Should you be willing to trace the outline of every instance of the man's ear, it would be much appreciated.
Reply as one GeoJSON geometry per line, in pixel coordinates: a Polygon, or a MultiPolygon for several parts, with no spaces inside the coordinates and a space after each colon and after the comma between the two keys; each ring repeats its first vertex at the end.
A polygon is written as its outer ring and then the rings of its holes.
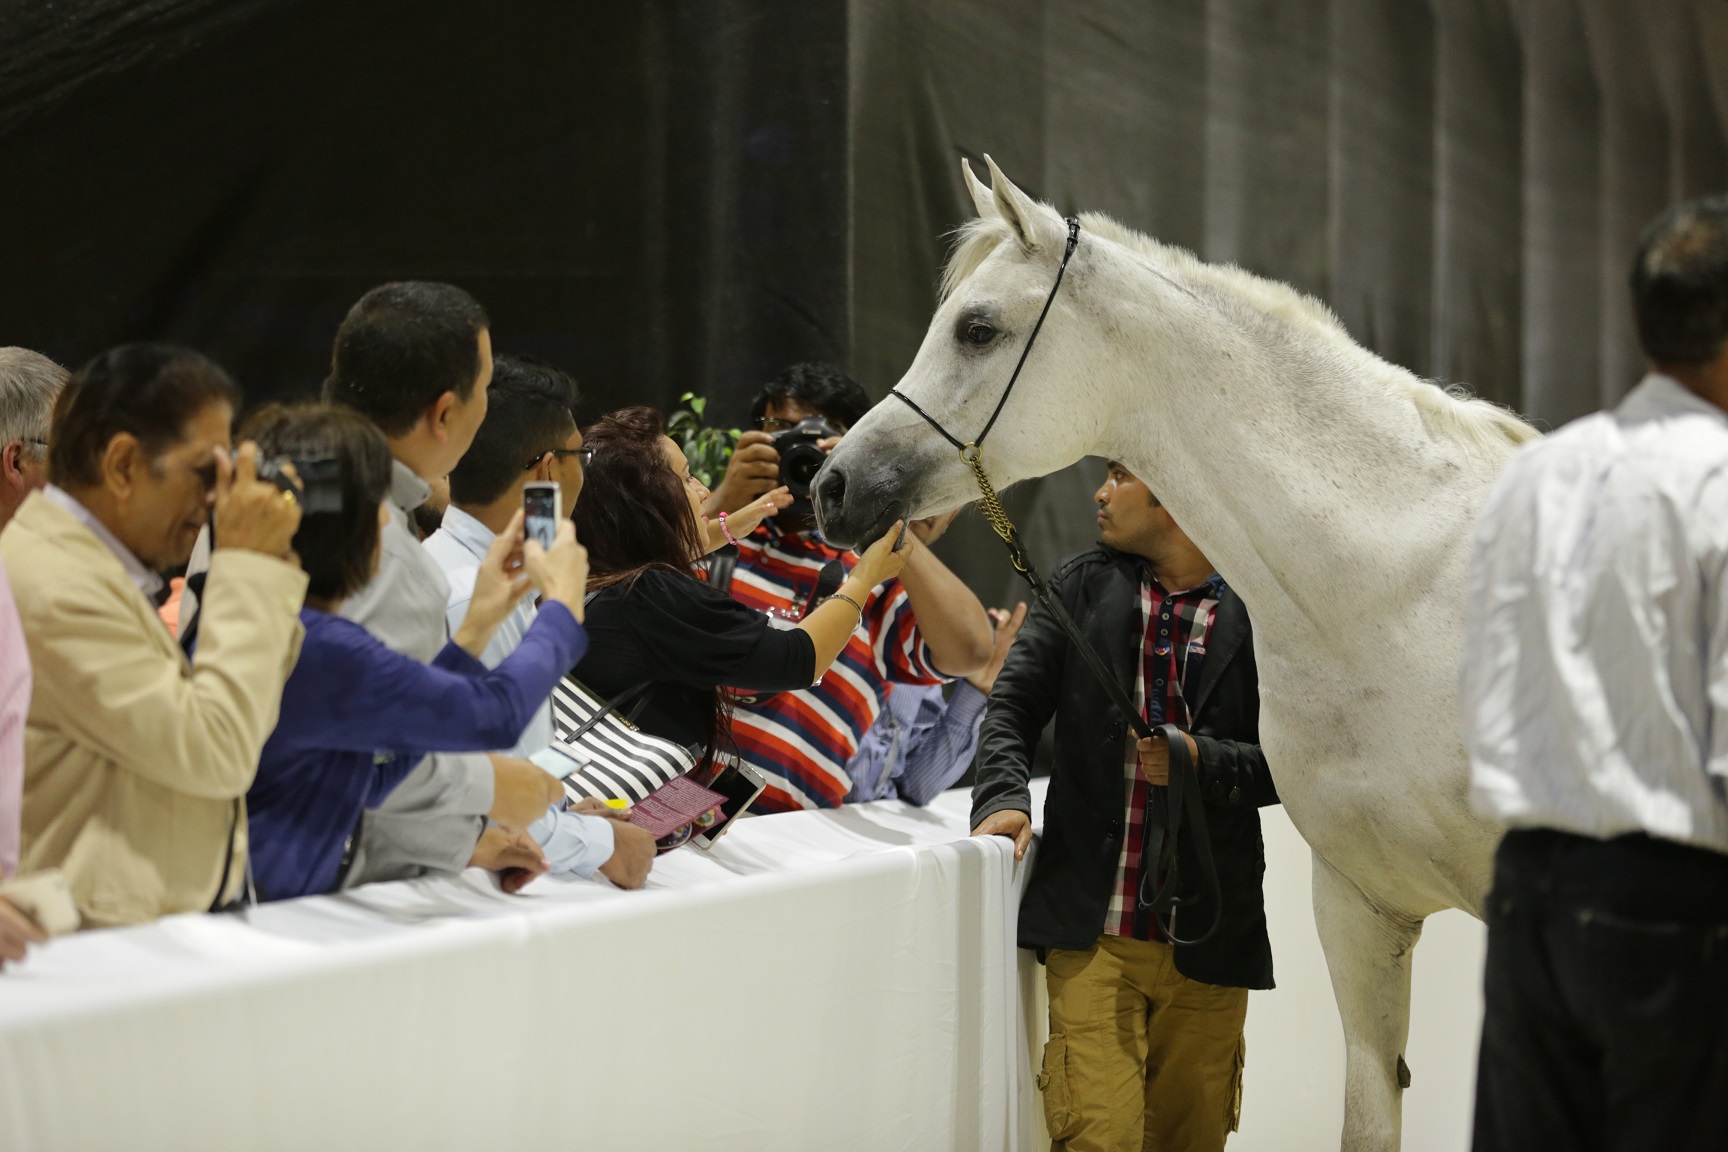
{"type": "Polygon", "coordinates": [[[553,472],[556,458],[550,451],[542,454],[534,466],[532,478],[537,481],[551,482],[555,479],[553,472]]]}
{"type": "Polygon", "coordinates": [[[448,429],[452,412],[459,399],[453,391],[446,391],[440,395],[426,411],[424,418],[427,423],[428,430],[441,441],[448,438],[448,429]]]}
{"type": "Polygon", "coordinates": [[[131,496],[150,467],[151,462],[140,441],[130,433],[120,432],[110,440],[100,460],[100,470],[103,486],[118,498],[131,496]]]}
{"type": "Polygon", "coordinates": [[[25,481],[22,472],[22,456],[25,449],[21,441],[13,441],[0,448],[0,481],[20,490],[24,487],[25,481]]]}

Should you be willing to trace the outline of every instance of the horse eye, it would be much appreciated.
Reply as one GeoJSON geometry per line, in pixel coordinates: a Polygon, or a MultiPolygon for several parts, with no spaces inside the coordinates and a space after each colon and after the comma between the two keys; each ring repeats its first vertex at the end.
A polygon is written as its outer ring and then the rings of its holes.
{"type": "Polygon", "coordinates": [[[996,331],[990,324],[980,321],[973,321],[966,327],[966,339],[976,345],[983,345],[988,343],[994,338],[996,331]]]}

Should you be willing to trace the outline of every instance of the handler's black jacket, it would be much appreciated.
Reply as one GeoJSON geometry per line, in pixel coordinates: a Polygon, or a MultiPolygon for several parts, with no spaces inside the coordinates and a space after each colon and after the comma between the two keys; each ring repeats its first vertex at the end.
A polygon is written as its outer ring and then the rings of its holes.
{"type": "MultiPolygon", "coordinates": [[[[1055,765],[1048,790],[1042,834],[1019,914],[1018,939],[1023,948],[1085,950],[1101,935],[1115,882],[1126,804],[1124,763],[1132,733],[1054,618],[1035,606],[993,688],[980,736],[972,824],[1003,808],[1030,812],[1029,780],[1032,752],[1052,714],[1056,716],[1055,765]]],[[[1226,588],[1214,616],[1200,682],[1188,688],[1203,796],[1224,905],[1222,924],[1209,941],[1175,949],[1175,963],[1184,976],[1210,984],[1261,989],[1272,987],[1272,961],[1263,903],[1264,852],[1257,807],[1279,803],[1258,739],[1259,695],[1250,621],[1239,597],[1226,588]]],[[[1100,546],[1067,560],[1052,578],[1053,590],[1131,696],[1143,642],[1137,558],[1100,546]]],[[[1183,835],[1181,873],[1184,888],[1199,888],[1192,836],[1183,835]]],[[[1178,918],[1178,931],[1200,932],[1214,911],[1192,905],[1178,918]]]]}

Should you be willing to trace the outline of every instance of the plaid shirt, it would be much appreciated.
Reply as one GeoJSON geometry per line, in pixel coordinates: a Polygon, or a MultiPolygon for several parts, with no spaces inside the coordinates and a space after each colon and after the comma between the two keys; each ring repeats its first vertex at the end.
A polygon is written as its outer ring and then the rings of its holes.
{"type": "MultiPolygon", "coordinates": [[[[752,808],[760,813],[841,806],[853,786],[846,767],[881,712],[893,684],[933,685],[947,682],[933,666],[906,592],[897,579],[876,588],[865,598],[863,617],[836,661],[817,684],[809,689],[734,698],[732,732],[740,757],[763,775],[769,786],[752,808]]],[[[811,534],[781,533],[770,521],[739,542],[739,558],[729,590],[733,598],[789,627],[805,612],[822,566],[839,557],[849,570],[859,557],[830,547],[811,534]]]]}
{"type": "MultiPolygon", "coordinates": [[[[1153,727],[1169,722],[1187,730],[1193,719],[1183,692],[1187,684],[1198,684],[1204,663],[1207,637],[1214,620],[1223,581],[1216,575],[1190,590],[1166,592],[1143,562],[1141,569],[1140,601],[1143,624],[1142,660],[1138,662],[1133,700],[1153,727]]],[[[1123,843],[1104,933],[1149,941],[1161,937],[1149,910],[1138,905],[1145,864],[1143,860],[1144,820],[1150,786],[1139,766],[1136,740],[1130,729],[1124,763],[1126,806],[1123,843]]]]}

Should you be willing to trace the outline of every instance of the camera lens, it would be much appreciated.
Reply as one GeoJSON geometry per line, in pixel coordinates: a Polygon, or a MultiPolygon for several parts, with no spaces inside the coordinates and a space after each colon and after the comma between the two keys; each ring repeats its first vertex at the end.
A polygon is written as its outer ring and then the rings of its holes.
{"type": "Polygon", "coordinates": [[[789,446],[781,455],[780,481],[796,497],[808,497],[812,481],[826,459],[825,453],[809,440],[789,446]]]}

